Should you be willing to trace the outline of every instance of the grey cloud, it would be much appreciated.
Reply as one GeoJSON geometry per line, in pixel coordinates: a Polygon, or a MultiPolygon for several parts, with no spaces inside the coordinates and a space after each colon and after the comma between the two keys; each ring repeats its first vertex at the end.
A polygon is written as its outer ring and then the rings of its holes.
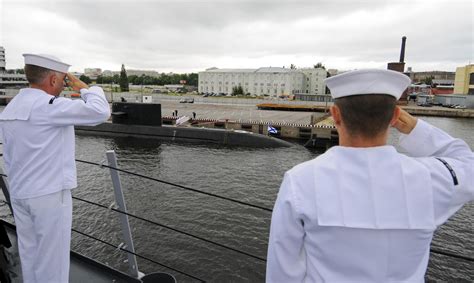
{"type": "Polygon", "coordinates": [[[72,19],[76,19],[79,24],[88,29],[100,29],[104,32],[114,35],[126,34],[130,36],[140,35],[144,31],[164,27],[181,31],[189,29],[209,29],[220,30],[229,25],[258,21],[281,23],[291,22],[297,19],[316,17],[337,17],[351,11],[352,12],[361,9],[375,10],[386,5],[387,1],[370,1],[370,8],[365,5],[369,1],[329,1],[198,1],[186,2],[180,1],[176,2],[168,1],[133,1],[93,2],[87,1],[86,3],[77,1],[69,2],[55,2],[55,6],[58,12],[72,19]]]}
{"type": "MultiPolygon", "coordinates": [[[[56,14],[73,21],[83,30],[86,37],[79,39],[86,43],[76,47],[87,61],[125,63],[137,68],[167,69],[180,68],[200,68],[212,66],[217,58],[249,58],[257,61],[265,57],[282,55],[290,61],[299,56],[309,56],[316,59],[337,58],[360,62],[368,61],[385,62],[398,60],[401,36],[408,36],[406,59],[412,62],[462,62],[472,58],[473,43],[472,32],[472,4],[466,1],[380,1],[328,1],[201,1],[195,2],[171,1],[68,1],[30,2],[33,7],[49,10],[53,7],[56,14]],[[360,13],[360,17],[349,17],[360,13]]],[[[274,65],[288,64],[292,62],[275,62],[274,65]]]]}

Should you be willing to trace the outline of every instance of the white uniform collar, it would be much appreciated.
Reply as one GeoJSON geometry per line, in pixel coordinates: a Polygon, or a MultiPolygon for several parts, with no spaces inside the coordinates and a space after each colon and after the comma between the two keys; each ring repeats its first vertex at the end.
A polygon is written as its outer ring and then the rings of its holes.
{"type": "Polygon", "coordinates": [[[323,155],[314,170],[315,181],[317,189],[318,224],[322,226],[340,226],[356,228],[377,229],[434,229],[434,211],[430,172],[418,162],[398,153],[393,146],[384,146],[368,148],[358,148],[337,146],[330,149],[323,155]]]}
{"type": "Polygon", "coordinates": [[[31,110],[38,99],[45,96],[51,96],[44,91],[39,89],[31,88],[24,88],[26,89],[21,89],[19,93],[15,96],[0,114],[0,120],[28,120],[30,116],[31,110]]]}

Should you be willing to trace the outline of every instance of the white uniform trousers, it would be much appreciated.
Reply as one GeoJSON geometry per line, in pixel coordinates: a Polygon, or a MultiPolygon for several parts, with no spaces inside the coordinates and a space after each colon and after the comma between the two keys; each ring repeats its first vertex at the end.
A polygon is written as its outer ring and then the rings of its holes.
{"type": "Polygon", "coordinates": [[[58,192],[38,197],[26,199],[12,199],[11,201],[13,208],[15,221],[17,229],[19,251],[20,255],[23,279],[23,283],[67,283],[69,279],[70,253],[71,226],[72,218],[72,200],[70,190],[63,190],[58,192]]]}

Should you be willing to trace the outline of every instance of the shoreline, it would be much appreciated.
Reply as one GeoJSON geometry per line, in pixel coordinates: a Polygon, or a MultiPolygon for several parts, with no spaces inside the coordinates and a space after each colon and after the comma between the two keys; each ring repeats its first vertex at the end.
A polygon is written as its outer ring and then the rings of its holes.
{"type": "Polygon", "coordinates": [[[431,107],[411,106],[402,106],[402,109],[406,110],[409,113],[416,116],[432,116],[450,118],[474,118],[474,109],[455,109],[435,106],[431,107]]]}

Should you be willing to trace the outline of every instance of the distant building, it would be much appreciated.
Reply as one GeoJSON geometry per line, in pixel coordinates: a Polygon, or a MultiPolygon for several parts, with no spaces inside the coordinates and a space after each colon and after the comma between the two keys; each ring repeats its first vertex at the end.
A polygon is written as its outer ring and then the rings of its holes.
{"type": "Polygon", "coordinates": [[[93,80],[97,79],[98,76],[102,75],[102,70],[99,68],[85,68],[84,71],[84,75],[88,77],[93,80]]]}
{"type": "Polygon", "coordinates": [[[454,92],[454,86],[452,85],[443,85],[434,83],[435,87],[432,88],[431,93],[434,95],[440,95],[453,94],[454,92]]]}
{"type": "Polygon", "coordinates": [[[463,67],[458,67],[456,70],[454,89],[454,93],[457,94],[465,94],[474,95],[474,64],[470,64],[463,67]]]}
{"type": "Polygon", "coordinates": [[[28,85],[28,83],[24,74],[19,74],[12,72],[7,71],[6,67],[6,63],[5,50],[4,48],[0,46],[0,94],[3,94],[2,95],[6,93],[5,89],[10,88],[19,88],[24,87],[28,85]]]}
{"type": "Polygon", "coordinates": [[[434,84],[436,80],[437,81],[442,82],[442,85],[454,85],[455,73],[456,72],[438,71],[413,72],[411,67],[408,67],[408,71],[404,73],[409,76],[413,83],[419,83],[423,82],[428,78],[432,78],[434,84]]]}
{"type": "Polygon", "coordinates": [[[466,96],[464,95],[437,95],[434,97],[434,101],[435,103],[439,103],[442,105],[454,105],[467,106],[466,103],[466,96]]]}
{"type": "Polygon", "coordinates": [[[127,71],[127,76],[135,75],[137,76],[141,76],[143,75],[153,77],[160,77],[160,73],[156,72],[158,71],[148,70],[134,70],[130,69],[129,71],[127,68],[126,73],[127,71]]]}
{"type": "MultiPolygon", "coordinates": [[[[109,70],[105,70],[102,72],[102,76],[105,77],[112,77],[114,76],[114,72],[109,70]]],[[[121,72],[115,72],[118,74],[121,72]]]]}
{"type": "Polygon", "coordinates": [[[78,78],[82,75],[83,75],[83,73],[77,72],[72,72],[70,73],[78,78]]]}
{"type": "Polygon", "coordinates": [[[300,71],[305,75],[305,83],[303,86],[303,93],[312,95],[321,94],[325,94],[326,86],[324,82],[324,78],[325,80],[327,76],[327,72],[325,69],[321,68],[303,68],[297,70],[300,71]]]}
{"type": "MultiPolygon", "coordinates": [[[[140,70],[126,69],[127,75],[128,76],[133,76],[131,75],[140,76],[144,75],[145,76],[156,77],[156,78],[161,76],[161,74],[156,71],[150,70],[140,70]]],[[[120,75],[120,71],[115,71],[105,70],[104,72],[103,70],[102,76],[107,77],[112,77],[117,74],[118,75],[120,75]]]]}
{"type": "Polygon", "coordinates": [[[287,96],[299,94],[309,95],[324,94],[326,86],[323,81],[326,77],[326,70],[310,68],[294,69],[275,67],[264,67],[257,69],[225,69],[211,68],[199,73],[198,86],[198,92],[205,93],[232,94],[233,88],[241,86],[243,91],[252,95],[277,97],[282,96],[287,96]]]}
{"type": "Polygon", "coordinates": [[[336,69],[329,69],[327,70],[330,76],[334,76],[338,74],[342,73],[345,71],[340,71],[336,69]]]}
{"type": "Polygon", "coordinates": [[[4,73],[6,70],[6,66],[5,51],[4,47],[0,47],[0,73],[4,73]]]}

